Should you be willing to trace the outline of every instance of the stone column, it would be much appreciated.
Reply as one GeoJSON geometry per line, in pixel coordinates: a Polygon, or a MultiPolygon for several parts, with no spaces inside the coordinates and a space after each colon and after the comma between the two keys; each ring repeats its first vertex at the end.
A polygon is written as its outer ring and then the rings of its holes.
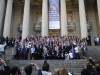
{"type": "Polygon", "coordinates": [[[25,0],[24,9],[23,21],[22,34],[22,40],[26,38],[28,36],[29,30],[29,20],[30,8],[30,0],[25,0]]]}
{"type": "Polygon", "coordinates": [[[0,37],[3,33],[3,26],[5,14],[5,0],[0,0],[0,37]]]}
{"type": "Polygon", "coordinates": [[[66,0],[60,0],[61,6],[61,36],[68,35],[68,31],[67,22],[67,17],[66,4],[66,0]]]}
{"type": "Polygon", "coordinates": [[[81,38],[83,38],[87,37],[88,34],[87,29],[86,16],[85,9],[84,0],[78,0],[79,2],[79,10],[80,22],[81,35],[81,38]]]}
{"type": "MultiPolygon", "coordinates": [[[[100,0],[97,0],[97,7],[98,11],[99,23],[99,27],[100,29],[100,0]]],[[[99,34],[100,36],[100,33],[99,34]]],[[[100,31],[100,30],[99,30],[99,31],[100,31]]]]}
{"type": "Polygon", "coordinates": [[[8,36],[9,38],[10,34],[10,30],[11,24],[12,10],[13,0],[7,0],[7,4],[6,11],[5,20],[4,27],[3,36],[6,37],[8,36]]]}
{"type": "Polygon", "coordinates": [[[48,29],[49,31],[48,26],[48,0],[42,0],[42,22],[41,33],[43,37],[46,36],[48,36],[48,29]]]}

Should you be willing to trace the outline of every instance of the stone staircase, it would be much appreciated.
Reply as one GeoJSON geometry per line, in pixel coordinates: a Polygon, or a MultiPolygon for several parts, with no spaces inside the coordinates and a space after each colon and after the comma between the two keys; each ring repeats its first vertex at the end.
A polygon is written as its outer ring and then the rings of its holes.
{"type": "MultiPolygon", "coordinates": [[[[81,71],[85,66],[87,62],[86,60],[47,60],[50,65],[50,69],[53,73],[55,68],[60,68],[64,67],[69,70],[69,71],[74,73],[74,75],[82,75],[80,74],[81,72],[81,71]]],[[[11,67],[13,66],[24,67],[29,64],[31,63],[35,63],[38,64],[38,65],[41,69],[42,63],[43,65],[43,60],[12,60],[12,56],[13,58],[12,53],[12,48],[7,48],[5,51],[5,59],[8,65],[11,67]]],[[[88,46],[88,50],[87,53],[90,58],[90,56],[93,57],[94,59],[98,59],[99,58],[100,60],[100,46],[88,46]]]]}
{"type": "MultiPolygon", "coordinates": [[[[71,72],[75,73],[73,74],[76,75],[82,75],[80,74],[81,72],[81,71],[85,66],[87,62],[86,60],[47,60],[47,61],[50,65],[50,71],[54,72],[54,69],[59,68],[65,67],[67,69],[71,72]]],[[[30,64],[31,63],[36,63],[41,69],[42,63],[43,65],[44,60],[12,60],[12,49],[11,48],[7,48],[5,51],[5,59],[7,63],[10,67],[16,66],[21,67],[25,67],[25,66],[30,64]]]]}
{"type": "MultiPolygon", "coordinates": [[[[82,75],[80,74],[81,72],[81,71],[85,66],[87,62],[86,60],[47,60],[48,64],[49,62],[50,67],[50,71],[53,72],[54,72],[54,69],[59,68],[63,68],[64,67],[69,70],[69,71],[74,73],[74,75],[82,75]]],[[[11,67],[13,66],[24,67],[27,65],[29,65],[31,63],[36,63],[41,69],[42,63],[43,65],[44,60],[6,60],[7,64],[11,67]]]]}
{"type": "Polygon", "coordinates": [[[93,57],[95,59],[100,59],[100,46],[88,46],[88,51],[87,52],[89,57],[93,57]]]}
{"type": "Polygon", "coordinates": [[[12,52],[12,48],[9,47],[5,49],[5,60],[12,60],[13,57],[12,52]]]}

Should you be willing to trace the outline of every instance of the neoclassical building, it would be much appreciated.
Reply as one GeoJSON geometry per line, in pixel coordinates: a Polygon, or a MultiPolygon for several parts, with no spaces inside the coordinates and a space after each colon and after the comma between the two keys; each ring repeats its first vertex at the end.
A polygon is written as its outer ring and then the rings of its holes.
{"type": "Polygon", "coordinates": [[[100,0],[0,0],[0,35],[2,35],[5,37],[9,36],[10,37],[17,37],[22,36],[22,39],[26,38],[26,37],[35,34],[33,35],[51,36],[57,36],[61,35],[62,36],[66,35],[69,36],[77,36],[83,38],[88,36],[88,35],[92,37],[90,38],[93,38],[97,36],[100,36],[100,0]]]}

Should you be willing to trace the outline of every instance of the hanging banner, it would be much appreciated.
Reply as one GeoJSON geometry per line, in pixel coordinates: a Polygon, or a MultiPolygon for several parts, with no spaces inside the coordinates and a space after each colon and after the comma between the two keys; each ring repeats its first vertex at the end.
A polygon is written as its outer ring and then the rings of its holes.
{"type": "Polygon", "coordinates": [[[59,0],[49,0],[49,29],[60,29],[60,19],[59,16],[60,18],[59,13],[59,0]]]}

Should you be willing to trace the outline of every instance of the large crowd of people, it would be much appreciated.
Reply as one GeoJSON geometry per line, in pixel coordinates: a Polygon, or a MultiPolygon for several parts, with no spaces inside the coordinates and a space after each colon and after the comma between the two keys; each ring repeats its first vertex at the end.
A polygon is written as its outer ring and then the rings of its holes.
{"type": "Polygon", "coordinates": [[[56,69],[54,73],[52,72],[50,72],[50,66],[46,60],[44,62],[42,66],[42,69],[40,69],[38,65],[35,63],[30,63],[30,64],[25,66],[25,67],[22,68],[21,66],[20,68],[17,66],[13,66],[12,68],[8,66],[4,60],[0,58],[0,75],[72,75],[69,71],[64,68],[59,69],[59,73],[56,69]]]}
{"type": "MultiPolygon", "coordinates": [[[[42,63],[42,67],[40,70],[40,67],[35,63],[31,63],[27,65],[24,66],[26,67],[20,67],[22,66],[18,67],[18,66],[9,67],[4,60],[0,58],[0,75],[74,75],[74,72],[71,72],[69,71],[65,68],[64,67],[60,68],[54,68],[53,72],[50,71],[50,67],[49,63],[45,60],[43,64],[42,63]]],[[[81,71],[81,75],[100,75],[100,60],[96,61],[95,61],[90,57],[87,62],[86,67],[81,71]]]]}
{"type": "Polygon", "coordinates": [[[37,36],[33,36],[29,37],[25,38],[27,39],[21,40],[21,38],[2,38],[1,41],[3,44],[5,40],[6,44],[6,46],[9,47],[9,46],[12,47],[13,58],[15,59],[19,59],[17,60],[22,59],[26,60],[29,59],[78,59],[86,57],[87,45],[88,40],[86,38],[82,39],[79,38],[75,36],[62,36],[64,37],[58,36],[45,37],[37,36]]]}
{"type": "MultiPolygon", "coordinates": [[[[4,52],[4,47],[10,47],[11,50],[12,48],[13,58],[13,59],[20,60],[20,59],[22,60],[39,59],[63,59],[67,60],[72,59],[82,59],[86,57],[87,57],[87,45],[90,44],[88,39],[87,38],[81,39],[75,36],[62,36],[64,37],[58,36],[46,37],[36,36],[33,36],[29,37],[25,38],[27,39],[21,40],[21,38],[8,38],[0,37],[0,57],[1,57],[4,52]]],[[[38,65],[37,65],[34,63],[32,63],[24,68],[19,68],[16,66],[9,68],[3,59],[0,58],[0,71],[0,75],[11,75],[9,74],[16,75],[32,75],[32,71],[35,70],[37,70],[36,75],[46,75],[44,74],[51,75],[74,75],[65,69],[66,68],[55,69],[54,73],[51,73],[49,70],[49,65],[45,60],[43,67],[42,65],[42,70],[39,69],[38,65]]],[[[100,61],[96,62],[91,58],[89,58],[88,62],[85,68],[81,71],[81,75],[100,75],[100,61]]],[[[99,43],[98,38],[95,38],[94,41],[95,45],[99,45],[99,43]]]]}
{"type": "MultiPolygon", "coordinates": [[[[17,60],[21,59],[25,60],[30,59],[45,59],[43,58],[50,59],[78,59],[83,58],[87,56],[87,45],[91,45],[91,42],[89,41],[92,41],[88,39],[90,39],[89,37],[87,38],[80,39],[79,37],[73,36],[62,36],[64,37],[59,36],[43,37],[39,36],[35,36],[27,37],[27,38],[23,40],[22,41],[20,37],[18,38],[10,38],[6,37],[5,39],[2,35],[2,37],[0,37],[0,57],[4,54],[4,50],[5,46],[7,47],[11,47],[12,49],[13,59],[19,59],[17,60]]],[[[94,43],[96,46],[100,45],[100,39],[99,37],[95,37],[94,39],[94,43]]]]}

